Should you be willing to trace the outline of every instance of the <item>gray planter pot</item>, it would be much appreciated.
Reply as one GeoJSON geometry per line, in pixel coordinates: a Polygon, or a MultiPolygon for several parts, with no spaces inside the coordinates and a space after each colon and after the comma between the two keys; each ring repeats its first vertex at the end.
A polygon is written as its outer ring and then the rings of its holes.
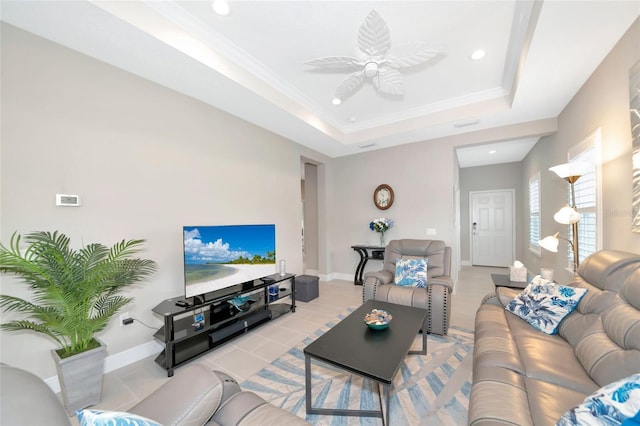
{"type": "Polygon", "coordinates": [[[101,346],[95,349],[90,350],[64,359],[60,358],[56,351],[52,349],[52,355],[56,364],[57,373],[64,405],[67,412],[71,417],[78,410],[101,402],[104,367],[104,360],[106,356],[106,345],[102,342],[98,340],[101,346]]]}

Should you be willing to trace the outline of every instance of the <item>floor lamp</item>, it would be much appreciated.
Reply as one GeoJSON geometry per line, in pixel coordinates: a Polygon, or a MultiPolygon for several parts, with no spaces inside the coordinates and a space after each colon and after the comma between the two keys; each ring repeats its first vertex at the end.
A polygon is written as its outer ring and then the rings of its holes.
{"type": "Polygon", "coordinates": [[[554,214],[554,219],[557,223],[572,225],[572,241],[567,238],[559,236],[559,233],[546,237],[538,242],[541,247],[552,252],[557,252],[558,243],[560,239],[566,240],[570,244],[573,254],[573,264],[574,273],[577,272],[579,263],[578,223],[581,219],[581,215],[577,210],[575,199],[575,190],[574,185],[577,180],[588,171],[590,166],[586,163],[580,162],[572,162],[551,167],[549,170],[554,172],[561,178],[569,182],[570,188],[571,206],[566,206],[562,208],[554,214]]]}

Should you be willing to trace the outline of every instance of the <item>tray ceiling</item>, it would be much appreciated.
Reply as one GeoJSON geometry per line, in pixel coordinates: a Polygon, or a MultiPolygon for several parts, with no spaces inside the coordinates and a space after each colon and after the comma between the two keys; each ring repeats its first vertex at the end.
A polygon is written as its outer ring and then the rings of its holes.
{"type": "MultiPolygon", "coordinates": [[[[334,157],[413,142],[451,137],[460,146],[511,141],[526,153],[538,137],[555,132],[555,119],[640,13],[640,2],[630,1],[392,1],[231,1],[229,15],[216,15],[210,1],[1,1],[1,20],[200,100],[327,155],[334,157]],[[418,43],[433,43],[443,46],[440,55],[422,64],[400,69],[405,95],[392,97],[376,89],[371,78],[364,77],[361,87],[339,105],[331,104],[337,87],[351,72],[322,71],[304,64],[321,57],[363,55],[358,49],[358,29],[373,9],[386,24],[390,35],[390,53],[401,56],[418,43]],[[479,48],[487,55],[476,62],[469,57],[479,48]]],[[[476,165],[473,156],[458,155],[462,166],[476,165]]],[[[521,151],[505,161],[519,161],[524,156],[521,151]]]]}

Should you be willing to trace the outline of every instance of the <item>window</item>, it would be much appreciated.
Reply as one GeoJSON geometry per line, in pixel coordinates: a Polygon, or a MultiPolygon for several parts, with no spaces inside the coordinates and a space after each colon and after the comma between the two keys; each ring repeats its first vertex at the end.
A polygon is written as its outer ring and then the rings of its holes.
{"type": "Polygon", "coordinates": [[[529,182],[529,249],[540,255],[540,247],[538,243],[540,239],[540,171],[530,177],[529,182]]]}
{"type": "MultiPolygon", "coordinates": [[[[598,236],[601,235],[600,229],[601,207],[600,197],[601,191],[599,154],[600,150],[600,129],[597,129],[593,134],[569,151],[569,162],[579,161],[590,165],[588,172],[584,173],[574,184],[576,208],[583,215],[578,224],[578,240],[580,263],[588,256],[601,248],[601,243],[598,236]]],[[[570,267],[573,268],[573,251],[568,246],[568,258],[570,267]]],[[[573,239],[571,226],[569,226],[569,239],[573,239]]],[[[568,202],[571,203],[570,187],[568,193],[568,202]]]]}

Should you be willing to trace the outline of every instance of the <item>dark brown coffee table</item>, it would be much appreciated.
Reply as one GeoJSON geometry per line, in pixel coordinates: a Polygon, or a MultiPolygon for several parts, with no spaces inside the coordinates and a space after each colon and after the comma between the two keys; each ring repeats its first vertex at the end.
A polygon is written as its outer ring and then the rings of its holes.
{"type": "Polygon", "coordinates": [[[381,417],[384,424],[389,424],[389,392],[393,379],[407,354],[419,354],[426,355],[427,347],[427,310],[378,301],[369,300],[340,322],[325,333],[304,349],[305,359],[305,378],[306,414],[315,414],[370,417],[381,417]],[[311,382],[311,362],[313,358],[377,382],[382,388],[379,394],[381,411],[340,409],[312,407],[311,382]],[[386,330],[373,330],[368,328],[364,322],[364,315],[375,308],[385,310],[393,316],[392,322],[386,330]],[[422,351],[410,351],[414,339],[421,329],[425,331],[422,334],[422,351]],[[386,423],[385,421],[383,399],[386,403],[386,423]]]}

